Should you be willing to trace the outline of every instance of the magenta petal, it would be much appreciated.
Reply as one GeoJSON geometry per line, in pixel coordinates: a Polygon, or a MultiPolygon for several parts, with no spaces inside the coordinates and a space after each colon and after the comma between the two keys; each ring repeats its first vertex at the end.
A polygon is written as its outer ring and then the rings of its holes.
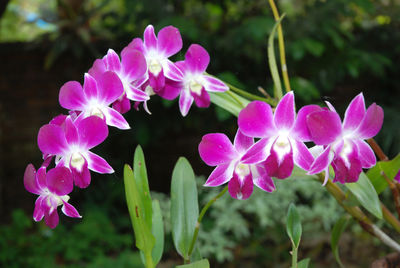
{"type": "Polygon", "coordinates": [[[77,218],[82,218],[82,217],[76,209],[76,208],[67,202],[63,201],[62,212],[66,215],[70,217],[77,218]]]}
{"type": "Polygon", "coordinates": [[[35,206],[33,214],[33,219],[37,222],[42,220],[44,216],[44,211],[42,207],[42,200],[46,197],[42,196],[40,196],[36,199],[35,204],[35,206]]]}
{"type": "Polygon", "coordinates": [[[165,85],[163,89],[157,92],[157,94],[163,98],[168,100],[172,100],[176,98],[179,94],[183,88],[183,84],[184,83],[175,81],[168,79],[165,80],[165,85]]]}
{"type": "Polygon", "coordinates": [[[59,221],[59,216],[56,208],[51,214],[46,214],[45,217],[45,221],[46,225],[53,229],[58,225],[59,221]]]}
{"type": "Polygon", "coordinates": [[[131,85],[129,85],[125,90],[127,98],[134,101],[138,101],[141,102],[146,101],[150,99],[149,95],[145,92],[131,85]]]}
{"type": "Polygon", "coordinates": [[[90,149],[96,146],[101,143],[107,138],[108,134],[108,128],[104,121],[100,118],[96,116],[91,116],[82,120],[77,123],[77,127],[80,137],[80,142],[81,146],[84,145],[86,149],[90,149]]]}
{"type": "Polygon", "coordinates": [[[264,191],[269,192],[273,192],[276,188],[274,184],[273,179],[269,176],[268,175],[266,169],[260,164],[255,166],[251,167],[251,169],[253,177],[253,183],[258,187],[264,191]]]}
{"type": "Polygon", "coordinates": [[[88,164],[88,168],[93,171],[103,174],[107,173],[109,174],[114,172],[113,168],[101,157],[89,151],[87,156],[89,157],[87,158],[88,164]]]}
{"type": "Polygon", "coordinates": [[[122,98],[117,100],[112,104],[112,108],[122,114],[126,113],[127,112],[131,109],[131,105],[130,101],[125,94],[122,98]]]}
{"type": "Polygon", "coordinates": [[[284,179],[290,176],[292,172],[294,167],[293,156],[293,151],[291,148],[290,152],[286,153],[283,157],[283,159],[279,159],[278,154],[272,147],[270,157],[269,155],[265,162],[265,167],[269,176],[271,177],[275,177],[279,179],[284,179]]]}
{"type": "Polygon", "coordinates": [[[67,117],[65,121],[65,136],[68,143],[70,145],[79,143],[79,136],[78,131],[71,118],[69,117],[67,117]]]}
{"type": "Polygon", "coordinates": [[[60,126],[52,124],[48,124],[41,127],[38,134],[38,145],[40,150],[45,154],[61,155],[68,147],[65,135],[63,130],[60,126]]]}
{"type": "Polygon", "coordinates": [[[332,165],[333,168],[335,173],[335,177],[333,181],[333,182],[337,182],[338,181],[341,183],[350,183],[358,181],[359,176],[362,171],[361,164],[362,163],[358,160],[356,151],[353,151],[348,157],[348,161],[346,162],[350,163],[350,167],[347,166],[343,158],[342,157],[338,157],[333,160],[332,165]]]}
{"type": "Polygon", "coordinates": [[[243,200],[247,199],[251,196],[254,187],[251,175],[245,176],[245,177],[241,179],[235,174],[234,174],[233,178],[229,181],[228,186],[228,190],[231,196],[236,199],[243,200]]]}
{"type": "Polygon", "coordinates": [[[103,57],[103,60],[107,67],[108,72],[109,71],[112,71],[118,73],[121,69],[121,63],[118,55],[113,49],[109,49],[106,56],[103,57]]]}
{"type": "Polygon", "coordinates": [[[34,194],[36,194],[40,195],[41,191],[41,190],[36,180],[36,170],[32,164],[28,164],[28,165],[25,170],[24,175],[24,186],[26,190],[34,194]]]}
{"type": "Polygon", "coordinates": [[[334,156],[332,152],[331,154],[331,146],[327,146],[321,154],[315,159],[310,168],[308,174],[314,174],[319,173],[327,169],[332,161],[334,156]]]}
{"type": "Polygon", "coordinates": [[[239,154],[244,154],[254,143],[254,139],[250,137],[246,136],[238,129],[234,140],[234,146],[237,152],[239,152],[239,154]]]}
{"type": "Polygon", "coordinates": [[[131,50],[129,49],[134,49],[138,50],[143,53],[144,53],[144,44],[141,38],[134,38],[129,44],[128,46],[123,49],[121,53],[122,57],[125,52],[131,50]]]}
{"type": "Polygon", "coordinates": [[[106,65],[102,59],[96,59],[94,63],[93,62],[93,66],[89,69],[88,73],[93,77],[96,79],[98,79],[103,73],[107,71],[106,65]]]}
{"type": "Polygon", "coordinates": [[[293,159],[296,165],[303,169],[309,171],[310,167],[314,160],[314,158],[307,147],[304,143],[296,140],[291,140],[291,143],[293,151],[293,159]]]}
{"type": "Polygon", "coordinates": [[[81,84],[76,81],[69,81],[62,86],[59,93],[59,102],[62,107],[67,109],[74,110],[82,110],[85,105],[86,101],[83,90],[81,84]]]}
{"type": "Polygon", "coordinates": [[[46,168],[44,165],[37,170],[36,177],[36,181],[39,188],[44,189],[47,187],[46,174],[46,168]]]}
{"type": "Polygon", "coordinates": [[[166,60],[163,64],[163,70],[165,77],[175,81],[182,81],[183,79],[183,74],[181,70],[172,62],[168,60],[166,60]]]}
{"type": "Polygon", "coordinates": [[[326,145],[331,143],[335,141],[342,131],[341,121],[339,115],[335,112],[325,110],[321,111],[312,113],[307,116],[307,122],[308,128],[312,137],[312,139],[316,145],[326,145]]]}
{"type": "Polygon", "coordinates": [[[182,39],[180,33],[178,29],[172,26],[167,26],[160,30],[158,34],[158,51],[159,51],[167,58],[177,53],[181,50],[182,46],[182,39]]]}
{"type": "Polygon", "coordinates": [[[182,116],[186,116],[187,115],[192,104],[194,99],[193,98],[189,90],[182,90],[180,95],[179,102],[179,106],[182,116]]]}
{"type": "Polygon", "coordinates": [[[198,93],[192,92],[191,94],[195,102],[196,106],[200,107],[201,108],[205,108],[209,107],[210,103],[210,97],[206,90],[205,91],[204,86],[201,90],[201,95],[196,94],[198,93]]]}
{"type": "Polygon", "coordinates": [[[298,111],[297,118],[293,128],[290,133],[292,137],[294,137],[299,140],[304,142],[311,141],[312,139],[310,132],[308,128],[306,120],[308,115],[314,112],[321,111],[323,110],[320,106],[316,105],[308,105],[303,107],[298,111]]]}
{"type": "Polygon", "coordinates": [[[366,139],[374,137],[380,130],[382,126],[384,117],[384,113],[382,108],[374,103],[373,102],[368,108],[364,117],[357,130],[358,136],[363,139],[366,139]]]}
{"type": "Polygon", "coordinates": [[[202,140],[200,143],[198,148],[200,156],[205,163],[210,166],[213,166],[227,163],[238,156],[238,155],[234,148],[229,139],[225,134],[219,133],[211,133],[203,136],[202,140]]]}
{"type": "Polygon", "coordinates": [[[137,50],[131,49],[132,50],[128,50],[123,54],[122,55],[122,64],[123,72],[124,76],[129,80],[127,81],[131,82],[141,77],[146,73],[147,69],[147,65],[146,60],[144,56],[141,52],[137,50]]]}
{"type": "Polygon", "coordinates": [[[234,169],[234,162],[229,162],[229,163],[218,165],[213,171],[208,178],[204,186],[211,187],[213,187],[221,185],[229,181],[232,177],[234,169]]]}
{"type": "MultiPolygon", "coordinates": [[[[98,99],[99,96],[98,91],[98,86],[96,80],[90,74],[86,73],[84,76],[84,82],[83,89],[84,93],[86,96],[87,102],[91,99],[98,99]]],[[[99,80],[104,74],[104,73],[99,76],[99,80]]]]}
{"type": "Polygon", "coordinates": [[[88,164],[86,159],[84,158],[83,157],[84,162],[80,168],[77,168],[70,163],[70,167],[72,172],[74,182],[77,187],[82,188],[86,188],[90,184],[91,178],[90,173],[88,169],[88,164]]]}
{"type": "Polygon", "coordinates": [[[269,137],[276,134],[276,129],[274,124],[272,111],[270,105],[264,102],[258,101],[253,101],[245,108],[239,113],[238,120],[238,124],[241,131],[246,135],[252,137],[269,137]]]}
{"type": "Polygon", "coordinates": [[[364,98],[362,93],[361,93],[355,97],[351,102],[346,110],[343,124],[343,128],[347,130],[353,130],[357,128],[360,124],[365,115],[366,111],[365,105],[364,98]]]}
{"type": "Polygon", "coordinates": [[[130,127],[128,123],[122,115],[113,109],[109,107],[106,107],[103,111],[105,115],[107,125],[113,126],[118,128],[121,129],[130,129],[130,127]]]}
{"type": "Polygon", "coordinates": [[[152,25],[148,25],[145,30],[144,35],[144,45],[147,50],[156,49],[157,47],[157,39],[154,31],[154,27],[152,25]]]}
{"type": "Polygon", "coordinates": [[[60,196],[66,195],[72,192],[73,186],[73,178],[71,173],[69,169],[64,167],[56,167],[48,171],[46,178],[47,186],[50,191],[51,192],[56,194],[60,196]]]}
{"type": "Polygon", "coordinates": [[[98,99],[102,99],[104,103],[109,104],[110,104],[119,98],[124,92],[124,88],[122,83],[120,79],[116,73],[110,71],[106,71],[97,81],[98,91],[98,99]]]}
{"type": "Polygon", "coordinates": [[[293,91],[291,91],[287,93],[283,97],[278,104],[274,113],[274,120],[275,124],[278,129],[291,129],[295,121],[295,109],[294,96],[293,91]]]}
{"type": "Polygon", "coordinates": [[[186,65],[191,73],[201,73],[205,72],[210,61],[210,57],[207,51],[201,46],[197,44],[192,44],[188,49],[185,55],[185,61],[186,65]]]}
{"type": "Polygon", "coordinates": [[[203,77],[206,82],[204,85],[205,89],[210,92],[224,92],[230,89],[229,88],[227,85],[226,85],[220,80],[216,78],[209,76],[204,75],[203,77]]]}
{"type": "Polygon", "coordinates": [[[251,164],[258,163],[264,161],[268,157],[269,153],[268,143],[270,143],[270,139],[266,138],[263,138],[250,147],[247,152],[243,155],[240,161],[243,163],[247,164],[251,164]]]}
{"type": "Polygon", "coordinates": [[[370,168],[376,165],[376,158],[374,153],[370,146],[364,141],[362,140],[354,140],[353,142],[355,143],[358,149],[358,153],[359,159],[361,162],[362,168],[370,168]]]}
{"type": "Polygon", "coordinates": [[[149,70],[149,84],[153,89],[156,93],[162,89],[164,87],[165,83],[165,79],[164,72],[162,71],[156,76],[151,72],[149,70]]]}

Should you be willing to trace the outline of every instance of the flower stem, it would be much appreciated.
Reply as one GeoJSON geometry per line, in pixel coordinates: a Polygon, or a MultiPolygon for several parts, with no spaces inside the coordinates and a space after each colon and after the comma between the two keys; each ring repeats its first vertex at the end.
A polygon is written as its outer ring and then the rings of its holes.
{"type": "Polygon", "coordinates": [[[146,268],[153,268],[155,267],[153,261],[152,257],[151,252],[146,252],[145,256],[146,268]]]}
{"type": "Polygon", "coordinates": [[[263,101],[273,106],[275,106],[277,105],[277,101],[271,98],[265,98],[255,95],[243,90],[236,87],[224,81],[224,82],[230,89],[232,91],[250,100],[258,100],[263,101]]]}
{"type": "Polygon", "coordinates": [[[292,268],[297,268],[297,257],[298,249],[294,246],[293,246],[291,254],[292,254],[292,268]]]}
{"type": "MultiPolygon", "coordinates": [[[[279,24],[278,27],[278,36],[279,46],[280,58],[282,74],[285,86],[286,92],[292,91],[291,90],[287,68],[285,53],[285,48],[284,43],[283,32],[281,24],[279,24]]],[[[274,0],[269,0],[269,3],[271,7],[275,21],[279,21],[280,18],[278,10],[275,4],[274,0]]]]}
{"type": "Polygon", "coordinates": [[[367,139],[368,144],[371,146],[373,150],[381,161],[388,161],[389,159],[385,154],[377,143],[372,137],[371,139],[367,139]]]}
{"type": "Polygon", "coordinates": [[[219,194],[210,200],[208,202],[202,209],[199,215],[196,225],[192,240],[189,248],[188,255],[190,259],[190,257],[192,253],[196,242],[201,222],[205,214],[210,206],[227,192],[228,188],[228,186],[226,186],[219,194]]]}

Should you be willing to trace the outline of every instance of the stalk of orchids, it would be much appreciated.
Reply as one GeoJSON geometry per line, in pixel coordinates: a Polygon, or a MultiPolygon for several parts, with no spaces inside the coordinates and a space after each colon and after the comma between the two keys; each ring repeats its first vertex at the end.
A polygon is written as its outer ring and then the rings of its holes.
{"type": "MultiPolygon", "coordinates": [[[[343,121],[331,103],[326,102],[326,108],[313,104],[302,107],[296,113],[295,92],[290,90],[286,64],[282,67],[287,93],[283,95],[281,90],[273,99],[256,96],[231,86],[205,72],[211,60],[208,52],[198,44],[190,44],[183,61],[172,62],[169,58],[182,50],[182,40],[179,30],[172,26],[163,27],[156,36],[153,26],[149,25],[145,30],[143,38],[135,38],[119,54],[110,48],[104,57],[96,60],[83,78],[83,85],[77,81],[66,82],[60,89],[59,103],[67,112],[54,118],[40,128],[37,139],[38,146],[43,155],[43,164],[37,169],[30,163],[25,170],[24,183],[26,190],[38,196],[33,213],[33,219],[40,222],[42,218],[51,229],[59,225],[58,206],[67,217],[82,218],[68,198],[74,187],[85,188],[91,184],[91,172],[106,174],[115,172],[106,160],[90,151],[108,137],[108,126],[124,129],[131,128],[122,115],[133,108],[139,110],[141,103],[146,112],[150,114],[148,101],[156,96],[169,100],[179,97],[179,109],[184,118],[194,103],[197,107],[208,108],[211,102],[238,116],[238,129],[232,143],[225,133],[211,133],[204,135],[198,146],[200,157],[208,166],[216,166],[203,186],[210,187],[227,186],[199,212],[196,186],[190,165],[183,157],[179,160],[174,170],[171,188],[171,213],[174,245],[186,264],[181,267],[209,267],[208,261],[198,257],[195,246],[202,219],[210,206],[227,191],[233,199],[246,200],[251,196],[255,185],[267,194],[277,190],[273,180],[290,178],[295,168],[322,182],[321,192],[326,189],[363,228],[394,250],[400,251],[400,246],[374,224],[365,211],[388,222],[396,231],[400,232],[400,223],[379,200],[378,191],[375,184],[364,174],[363,169],[372,169],[377,163],[374,151],[366,141],[372,139],[381,129],[384,117],[383,109],[374,103],[366,107],[363,93],[359,94],[348,104],[343,121]],[[357,198],[360,206],[350,206],[346,204],[343,188],[334,183],[342,184],[357,198]]],[[[159,206],[156,200],[151,200],[142,149],[138,148],[135,153],[133,169],[127,165],[124,170],[124,177],[127,201],[136,238],[136,245],[143,255],[143,262],[146,267],[154,267],[161,259],[164,241],[163,224],[159,206]]],[[[396,184],[400,179],[399,167],[391,167],[390,174],[384,174],[389,183],[396,184]]],[[[288,233],[294,245],[293,266],[297,264],[297,249],[300,241],[288,227],[288,233]]],[[[279,35],[281,54],[284,60],[283,35],[280,28],[279,35]]],[[[270,43],[282,18],[276,15],[277,23],[271,35],[270,43]]],[[[272,61],[271,72],[278,73],[276,62],[272,61]]],[[[290,219],[298,219],[290,213],[290,219]]]]}

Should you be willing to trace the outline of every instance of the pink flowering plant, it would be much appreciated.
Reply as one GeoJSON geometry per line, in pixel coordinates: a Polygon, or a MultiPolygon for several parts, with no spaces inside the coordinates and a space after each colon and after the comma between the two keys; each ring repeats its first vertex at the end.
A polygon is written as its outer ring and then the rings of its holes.
{"type": "MultiPolygon", "coordinates": [[[[58,206],[67,217],[82,218],[68,198],[74,187],[87,188],[91,181],[91,172],[106,174],[113,173],[114,169],[100,156],[90,151],[108,137],[109,128],[130,129],[123,115],[134,107],[138,111],[141,104],[150,113],[147,102],[156,96],[169,100],[177,98],[181,114],[184,118],[194,105],[200,108],[207,108],[213,103],[238,117],[238,128],[233,141],[224,133],[206,133],[199,142],[198,151],[205,164],[215,168],[203,186],[210,187],[228,185],[199,212],[196,184],[193,171],[188,161],[184,158],[179,159],[173,172],[171,184],[171,222],[174,245],[187,267],[209,267],[208,261],[199,257],[196,241],[203,217],[211,205],[227,191],[236,202],[242,202],[251,197],[255,185],[267,194],[284,189],[277,189],[273,180],[289,179],[295,171],[321,182],[321,190],[331,194],[345,210],[370,234],[378,238],[391,249],[399,251],[400,245],[374,224],[374,218],[385,220],[395,231],[400,232],[400,223],[380,201],[379,194],[389,185],[397,198],[400,178],[399,168],[393,161],[389,161],[372,138],[380,131],[384,118],[383,108],[373,102],[367,109],[363,93],[359,93],[349,104],[342,120],[331,103],[321,106],[314,104],[296,108],[296,89],[291,91],[283,51],[281,51],[281,72],[287,93],[283,94],[278,67],[275,59],[273,47],[275,32],[280,25],[280,18],[270,34],[268,52],[270,68],[274,83],[274,96],[259,97],[232,86],[205,72],[210,63],[210,55],[201,45],[191,44],[186,51],[184,61],[172,62],[170,57],[181,51],[183,44],[179,29],[168,25],[157,33],[151,24],[144,31],[143,38],[135,38],[119,54],[110,48],[103,58],[94,60],[93,65],[83,77],[83,85],[77,81],[66,82],[59,91],[59,104],[68,111],[40,128],[37,139],[38,146],[43,155],[43,163],[37,170],[31,163],[25,168],[24,183],[26,190],[38,196],[34,207],[33,220],[42,221],[52,229],[59,225],[58,206]],[[357,205],[349,205],[346,201],[350,192],[357,200],[357,205]],[[376,155],[382,160],[377,163],[376,155]]],[[[151,198],[143,152],[139,145],[135,152],[133,166],[125,165],[123,173],[127,202],[135,235],[137,248],[142,252],[143,264],[147,267],[155,267],[162,257],[164,241],[163,219],[158,201],[151,198]]],[[[307,267],[309,260],[297,261],[297,252],[300,242],[301,230],[300,215],[292,204],[287,216],[287,231],[292,244],[292,265],[307,267]]],[[[337,244],[331,243],[336,257],[341,266],[337,251],[337,244]]],[[[338,240],[340,235],[336,232],[332,237],[338,240]]]]}

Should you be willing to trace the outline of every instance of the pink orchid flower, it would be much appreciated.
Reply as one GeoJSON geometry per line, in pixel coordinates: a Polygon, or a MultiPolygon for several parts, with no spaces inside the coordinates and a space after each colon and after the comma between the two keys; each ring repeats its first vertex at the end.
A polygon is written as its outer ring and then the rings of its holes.
{"type": "Polygon", "coordinates": [[[310,167],[309,174],[316,174],[325,171],[326,176],[324,184],[327,182],[329,175],[329,167],[331,163],[336,174],[333,182],[338,181],[342,183],[351,182],[356,182],[363,168],[370,168],[376,164],[376,158],[374,152],[364,140],[374,137],[380,130],[383,123],[384,114],[382,108],[374,103],[366,110],[364,98],[361,92],[351,102],[346,110],[343,125],[339,116],[331,104],[326,102],[330,110],[320,108],[315,111],[308,114],[306,122],[313,141],[318,146],[320,153],[310,167]]]}
{"type": "Polygon", "coordinates": [[[85,74],[83,89],[79,82],[75,81],[70,81],[64,84],[60,89],[59,98],[60,105],[64,108],[80,112],[78,119],[82,119],[94,115],[104,119],[107,124],[122,129],[130,129],[129,125],[122,115],[117,111],[108,106],[114,103],[124,92],[124,88],[122,83],[117,74],[111,71],[106,71],[95,80],[90,74],[85,74]]]}
{"type": "Polygon", "coordinates": [[[113,50],[109,48],[107,55],[101,59],[97,59],[88,73],[96,79],[96,80],[101,79],[101,75],[107,71],[111,71],[115,72],[122,83],[124,91],[120,97],[114,102],[112,107],[120,113],[124,113],[130,110],[130,100],[140,102],[149,100],[149,95],[140,90],[140,86],[148,79],[146,59],[144,57],[142,53],[137,50],[131,49],[126,49],[122,54],[120,59],[117,53],[113,50]]]}
{"type": "Polygon", "coordinates": [[[217,166],[206,181],[205,186],[219,186],[229,181],[228,186],[228,191],[233,198],[240,199],[245,199],[249,198],[253,191],[253,183],[264,191],[271,192],[275,190],[275,186],[271,177],[267,175],[265,168],[262,164],[249,164],[243,163],[242,158],[253,144],[253,139],[244,135],[238,129],[233,146],[226,134],[218,133],[213,133],[205,135],[199,145],[199,153],[203,161],[210,166],[217,166]]]}
{"type": "Polygon", "coordinates": [[[56,156],[56,166],[64,166],[68,168],[72,171],[73,179],[76,185],[81,188],[87,187],[90,183],[91,179],[89,169],[99,173],[113,173],[114,171],[110,165],[101,157],[89,151],[91,149],[105,140],[108,135],[108,129],[104,121],[100,118],[96,116],[91,116],[81,120],[72,121],[71,117],[66,118],[63,126],[55,124],[47,124],[40,128],[38,136],[38,146],[44,155],[56,156]]]}
{"type": "Polygon", "coordinates": [[[304,143],[311,140],[310,134],[305,123],[306,118],[305,115],[308,114],[310,109],[314,111],[317,107],[310,106],[300,110],[296,119],[294,96],[293,92],[288,92],[280,101],[276,108],[274,115],[269,104],[259,101],[255,101],[251,103],[239,113],[238,122],[239,128],[246,136],[261,138],[257,143],[253,145],[243,157],[243,163],[256,163],[265,160],[264,164],[269,176],[281,179],[289,177],[293,171],[294,163],[302,169],[308,170],[314,159],[312,155],[304,143]]]}
{"type": "Polygon", "coordinates": [[[69,198],[68,194],[72,192],[73,186],[73,181],[71,172],[66,167],[57,167],[50,170],[46,173],[46,167],[41,167],[37,172],[32,164],[29,164],[26,168],[24,176],[24,185],[27,191],[39,195],[35,203],[35,207],[33,215],[33,219],[36,221],[41,221],[44,217],[46,225],[47,225],[51,228],[55,228],[59,222],[59,218],[57,210],[58,206],[62,205],[62,212],[69,217],[82,218],[78,212],[72,205],[68,203],[69,198]]]}
{"type": "Polygon", "coordinates": [[[182,39],[179,30],[172,26],[163,27],[159,32],[157,37],[155,34],[153,25],[150,25],[146,27],[144,34],[144,42],[139,38],[135,38],[122,52],[123,55],[127,49],[136,49],[143,53],[147,63],[149,79],[149,83],[150,85],[156,93],[164,87],[166,78],[177,81],[182,80],[182,73],[168,58],[174,55],[180,51],[182,47],[182,39]]]}

